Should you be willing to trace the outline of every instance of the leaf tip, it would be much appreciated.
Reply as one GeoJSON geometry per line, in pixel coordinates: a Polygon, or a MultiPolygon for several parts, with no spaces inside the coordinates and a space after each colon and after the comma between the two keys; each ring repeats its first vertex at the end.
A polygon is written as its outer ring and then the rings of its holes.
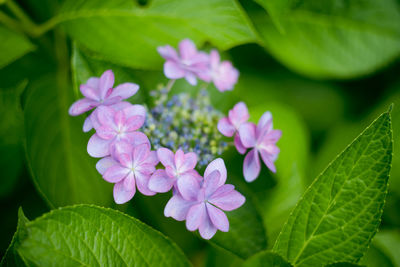
{"type": "Polygon", "coordinates": [[[394,105],[394,103],[391,103],[389,107],[387,112],[390,114],[392,112],[394,105]]]}

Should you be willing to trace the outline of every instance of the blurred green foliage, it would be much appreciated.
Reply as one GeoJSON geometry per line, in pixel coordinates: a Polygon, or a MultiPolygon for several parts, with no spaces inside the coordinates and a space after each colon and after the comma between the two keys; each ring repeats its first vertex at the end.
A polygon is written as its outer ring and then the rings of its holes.
{"type": "MultiPolygon", "coordinates": [[[[381,113],[394,103],[392,114],[394,149],[388,192],[379,231],[359,264],[369,266],[400,266],[400,152],[400,3],[393,0],[326,0],[322,1],[302,0],[237,1],[233,0],[150,0],[146,1],[102,0],[0,0],[0,212],[0,257],[4,256],[17,227],[18,207],[22,206],[28,218],[33,219],[54,208],[74,204],[89,203],[116,209],[139,219],[173,240],[196,266],[290,266],[285,259],[264,250],[272,247],[290,213],[307,188],[329,163],[381,113]],[[183,38],[190,38],[207,51],[214,46],[223,51],[222,57],[231,60],[241,74],[234,91],[220,93],[210,85],[209,90],[214,107],[226,112],[238,101],[245,101],[251,113],[251,121],[256,122],[264,111],[270,110],[274,118],[274,127],[284,132],[278,144],[281,150],[276,174],[271,174],[264,166],[259,178],[251,184],[244,183],[242,172],[243,157],[231,149],[223,155],[228,169],[228,180],[249,199],[243,208],[228,214],[232,227],[230,233],[219,233],[209,243],[186,230],[184,224],[163,216],[163,208],[169,196],[165,194],[152,197],[137,196],[128,204],[117,206],[112,202],[112,189],[95,170],[95,161],[86,154],[86,143],[90,135],[81,132],[83,117],[72,118],[67,115],[68,106],[80,96],[78,86],[92,76],[99,76],[106,68],[115,71],[116,83],[135,82],[142,88],[130,101],[147,104],[149,91],[165,81],[162,71],[162,58],[157,54],[156,47],[167,44],[174,46],[183,38]]],[[[185,81],[177,81],[172,93],[191,90],[185,81]]],[[[353,264],[338,263],[330,266],[358,266],[353,264]]]]}

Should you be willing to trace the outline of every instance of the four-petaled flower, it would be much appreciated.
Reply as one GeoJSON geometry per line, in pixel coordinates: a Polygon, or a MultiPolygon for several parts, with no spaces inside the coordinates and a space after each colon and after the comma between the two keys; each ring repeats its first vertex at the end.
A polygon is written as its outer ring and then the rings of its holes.
{"type": "Polygon", "coordinates": [[[228,90],[232,90],[234,86],[238,80],[239,74],[238,70],[234,68],[231,62],[227,61],[220,61],[220,56],[217,50],[212,50],[210,54],[210,69],[211,73],[210,77],[214,84],[217,89],[222,92],[228,90]]]}
{"type": "Polygon", "coordinates": [[[158,163],[158,159],[155,151],[150,151],[150,147],[147,143],[138,145],[139,146],[133,147],[130,143],[119,142],[119,148],[114,151],[113,157],[105,158],[99,161],[96,167],[103,176],[103,177],[107,182],[114,183],[114,199],[117,204],[122,204],[132,199],[136,191],[136,186],[142,194],[150,196],[156,194],[148,188],[148,182],[151,175],[155,170],[155,167],[158,163]]]}
{"type": "Polygon", "coordinates": [[[218,123],[218,129],[223,136],[231,137],[235,135],[234,139],[234,143],[236,148],[240,154],[244,154],[246,151],[246,147],[244,147],[240,139],[238,131],[241,125],[249,120],[249,115],[247,107],[243,102],[239,102],[229,111],[228,116],[221,119],[218,123]]]}
{"type": "Polygon", "coordinates": [[[164,75],[170,79],[177,79],[184,78],[192,85],[197,85],[197,78],[204,79],[202,80],[209,79],[209,57],[206,53],[202,52],[198,52],[196,46],[192,41],[188,39],[183,39],[179,44],[179,56],[174,48],[169,45],[158,47],[158,51],[163,58],[167,60],[164,65],[164,75]]]}
{"type": "Polygon", "coordinates": [[[186,179],[188,177],[193,177],[197,179],[201,179],[201,176],[194,169],[197,163],[197,157],[195,153],[191,152],[185,154],[182,149],[178,149],[175,154],[170,150],[166,148],[159,148],[157,151],[157,155],[160,161],[166,170],[160,169],[155,172],[150,179],[149,184],[149,188],[154,191],[162,193],[167,192],[173,187],[179,191],[180,180],[186,179]]]}
{"type": "Polygon", "coordinates": [[[110,107],[104,106],[99,107],[95,113],[96,117],[94,125],[96,130],[96,132],[89,140],[87,149],[89,154],[93,157],[104,157],[110,154],[112,146],[116,141],[125,141],[131,143],[137,138],[141,138],[142,140],[143,133],[135,131],[142,126],[145,120],[145,110],[143,106],[139,105],[132,105],[121,110],[116,110],[110,107]]]}
{"type": "Polygon", "coordinates": [[[246,181],[251,182],[257,178],[261,169],[259,154],[260,153],[263,160],[266,165],[272,172],[277,172],[274,163],[280,151],[276,144],[276,143],[280,138],[283,133],[279,130],[273,130],[272,117],[271,112],[265,112],[261,117],[257,126],[253,123],[246,123],[240,126],[239,133],[242,144],[247,148],[254,148],[245,156],[243,167],[243,173],[246,181]]]}
{"type": "MultiPolygon", "coordinates": [[[[114,75],[111,70],[107,70],[102,74],[100,78],[94,77],[89,78],[86,84],[81,85],[80,88],[81,93],[86,97],[73,103],[69,110],[69,114],[72,116],[76,116],[88,111],[94,108],[101,106],[111,106],[119,103],[123,100],[135,95],[139,88],[138,84],[130,83],[124,83],[119,85],[115,88],[113,88],[114,82],[114,75]]],[[[83,130],[86,132],[90,131],[93,128],[91,120],[91,116],[86,118],[84,123],[83,130]]]]}
{"type": "Polygon", "coordinates": [[[192,176],[185,179],[180,180],[180,193],[176,192],[166,205],[164,212],[165,216],[172,217],[177,220],[186,220],[186,226],[188,230],[193,231],[198,230],[203,239],[209,239],[213,237],[217,230],[225,232],[229,231],[229,223],[228,219],[223,211],[230,211],[238,208],[243,205],[245,201],[245,197],[235,190],[233,185],[225,184],[227,176],[226,168],[223,160],[219,158],[210,163],[207,167],[204,174],[204,180],[200,182],[192,176]]]}

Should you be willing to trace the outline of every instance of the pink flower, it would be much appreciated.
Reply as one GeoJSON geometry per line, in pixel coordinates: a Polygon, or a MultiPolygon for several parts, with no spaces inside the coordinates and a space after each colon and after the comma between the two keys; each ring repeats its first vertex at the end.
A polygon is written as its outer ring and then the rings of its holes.
{"type": "Polygon", "coordinates": [[[277,158],[280,151],[276,144],[276,143],[280,138],[283,133],[279,130],[272,130],[272,116],[270,112],[265,112],[260,119],[257,126],[252,123],[246,123],[239,127],[239,133],[242,144],[247,148],[253,148],[245,157],[243,168],[243,173],[246,181],[251,182],[257,178],[261,169],[259,156],[259,152],[266,166],[273,172],[277,172],[274,163],[277,158]]]}
{"type": "Polygon", "coordinates": [[[164,73],[167,78],[172,79],[177,79],[184,78],[192,85],[197,85],[197,77],[204,79],[208,79],[209,61],[209,57],[206,53],[202,52],[198,52],[195,45],[192,41],[188,39],[183,39],[179,44],[179,56],[175,49],[168,45],[159,47],[157,49],[160,54],[166,61],[164,65],[164,73]]]}
{"type": "Polygon", "coordinates": [[[221,119],[218,123],[218,129],[223,136],[231,137],[235,134],[234,140],[235,146],[240,154],[244,154],[246,151],[246,149],[241,142],[238,130],[243,123],[247,122],[249,115],[247,107],[244,102],[239,102],[229,111],[228,116],[221,119]]]}
{"type": "Polygon", "coordinates": [[[220,61],[220,56],[217,50],[212,50],[210,54],[211,79],[218,90],[222,92],[228,90],[232,90],[234,86],[238,81],[239,73],[237,69],[235,69],[229,61],[220,61]]]}
{"type": "Polygon", "coordinates": [[[122,110],[115,110],[111,107],[103,106],[99,107],[96,112],[96,120],[93,119],[96,132],[89,140],[87,149],[89,154],[93,157],[105,157],[111,153],[110,147],[117,141],[124,141],[131,143],[138,138],[142,140],[144,134],[136,131],[138,129],[143,125],[145,118],[145,110],[143,106],[139,105],[132,105],[122,110]]]}
{"type": "MultiPolygon", "coordinates": [[[[73,103],[69,110],[69,114],[72,116],[76,116],[81,114],[94,108],[101,106],[110,106],[115,104],[134,95],[138,91],[139,87],[137,84],[129,83],[124,83],[120,85],[113,89],[114,81],[114,75],[111,70],[107,70],[102,74],[100,78],[94,77],[88,79],[87,83],[80,86],[80,91],[86,97],[73,103]]],[[[85,120],[84,127],[84,131],[86,132],[92,129],[92,125],[89,117],[85,120]]]]}
{"type": "Polygon", "coordinates": [[[180,189],[181,194],[177,193],[168,201],[164,211],[165,216],[174,218],[181,221],[186,219],[186,226],[188,230],[193,231],[198,230],[203,239],[209,239],[213,237],[217,230],[225,232],[229,231],[229,223],[228,219],[223,211],[230,211],[238,208],[243,205],[245,201],[245,197],[235,190],[233,185],[225,184],[227,173],[225,165],[223,160],[219,158],[210,163],[207,167],[204,174],[204,181],[201,183],[193,177],[181,180],[180,189]]]}
{"type": "Polygon", "coordinates": [[[157,151],[157,155],[160,161],[164,166],[166,170],[160,169],[155,172],[150,179],[149,183],[149,187],[152,191],[157,192],[168,192],[174,186],[179,192],[179,181],[188,177],[194,177],[197,179],[201,179],[201,176],[194,169],[197,163],[197,156],[194,152],[185,153],[180,149],[174,154],[172,151],[166,148],[159,148],[157,151]]]}
{"type": "Polygon", "coordinates": [[[119,142],[120,148],[114,152],[114,158],[108,157],[100,160],[96,166],[107,182],[114,183],[114,199],[117,204],[122,204],[132,199],[136,191],[136,186],[142,194],[150,196],[156,194],[148,188],[148,182],[151,175],[155,170],[155,166],[159,163],[155,151],[150,151],[150,146],[147,144],[141,144],[135,147],[129,144],[130,143],[119,142]]]}

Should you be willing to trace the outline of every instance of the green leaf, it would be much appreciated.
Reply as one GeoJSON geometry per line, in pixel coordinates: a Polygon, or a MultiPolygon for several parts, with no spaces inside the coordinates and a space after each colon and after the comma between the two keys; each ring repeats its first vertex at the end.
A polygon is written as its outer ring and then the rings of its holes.
{"type": "Polygon", "coordinates": [[[28,90],[26,102],[24,109],[26,141],[26,154],[33,178],[36,186],[50,205],[56,207],[80,203],[90,203],[108,206],[112,204],[112,185],[105,182],[95,168],[96,160],[90,157],[86,150],[90,135],[82,132],[84,117],[69,117],[68,112],[69,106],[73,103],[72,90],[68,85],[59,84],[51,77],[46,77],[33,84],[28,90]]]}
{"type": "Polygon", "coordinates": [[[0,126],[0,169],[2,170],[2,174],[0,178],[0,197],[8,195],[14,187],[21,172],[24,161],[22,142],[23,138],[23,114],[20,102],[21,102],[20,97],[28,82],[24,81],[19,84],[11,88],[4,89],[0,89],[0,116],[2,119],[0,126]]]}
{"type": "Polygon", "coordinates": [[[294,265],[299,266],[321,266],[339,261],[354,262],[359,260],[367,248],[379,225],[388,185],[388,177],[391,165],[392,149],[392,140],[390,111],[383,114],[375,121],[349,146],[344,150],[312,184],[300,200],[287,221],[274,246],[274,251],[281,255],[294,265]]]}
{"type": "Polygon", "coordinates": [[[264,251],[253,256],[244,262],[243,267],[291,267],[292,265],[290,264],[277,254],[268,251],[264,251]]]}
{"type": "Polygon", "coordinates": [[[363,263],[370,267],[400,266],[400,256],[398,250],[400,247],[400,232],[397,230],[384,230],[377,233],[372,242],[372,246],[367,252],[365,256],[363,257],[362,262],[363,263]]]}
{"type": "Polygon", "coordinates": [[[88,205],[75,205],[54,210],[33,221],[26,223],[26,236],[20,239],[15,249],[25,260],[31,266],[74,266],[78,265],[97,266],[189,266],[190,264],[178,247],[167,238],[155,230],[135,219],[115,210],[88,205]]]}
{"type": "Polygon", "coordinates": [[[168,44],[175,46],[181,40],[185,38],[191,38],[198,44],[208,41],[222,49],[227,49],[236,45],[254,41],[255,35],[245,14],[237,2],[233,0],[192,0],[188,1],[176,0],[171,1],[159,0],[150,1],[145,7],[141,7],[132,1],[116,0],[109,1],[93,0],[66,0],[55,20],[62,25],[66,32],[75,40],[89,49],[98,53],[113,62],[138,68],[154,69],[160,68],[163,60],[156,50],[157,46],[168,44]]]}
{"type": "Polygon", "coordinates": [[[7,28],[0,24],[0,52],[1,50],[0,59],[0,69],[13,62],[34,49],[34,45],[24,36],[7,28]]]}
{"type": "Polygon", "coordinates": [[[396,1],[392,0],[377,1],[373,0],[339,1],[338,0],[320,1],[307,0],[303,1],[258,0],[268,11],[272,18],[268,17],[266,13],[258,10],[250,14],[256,28],[260,33],[263,44],[268,51],[282,63],[296,72],[309,76],[319,78],[350,78],[369,74],[395,60],[400,55],[400,12],[396,1]],[[277,22],[280,28],[284,29],[284,33],[277,30],[272,21],[277,22]]]}
{"type": "Polygon", "coordinates": [[[364,265],[353,264],[355,263],[341,262],[337,262],[339,263],[335,263],[331,264],[325,266],[328,267],[360,267],[364,265]]]}

